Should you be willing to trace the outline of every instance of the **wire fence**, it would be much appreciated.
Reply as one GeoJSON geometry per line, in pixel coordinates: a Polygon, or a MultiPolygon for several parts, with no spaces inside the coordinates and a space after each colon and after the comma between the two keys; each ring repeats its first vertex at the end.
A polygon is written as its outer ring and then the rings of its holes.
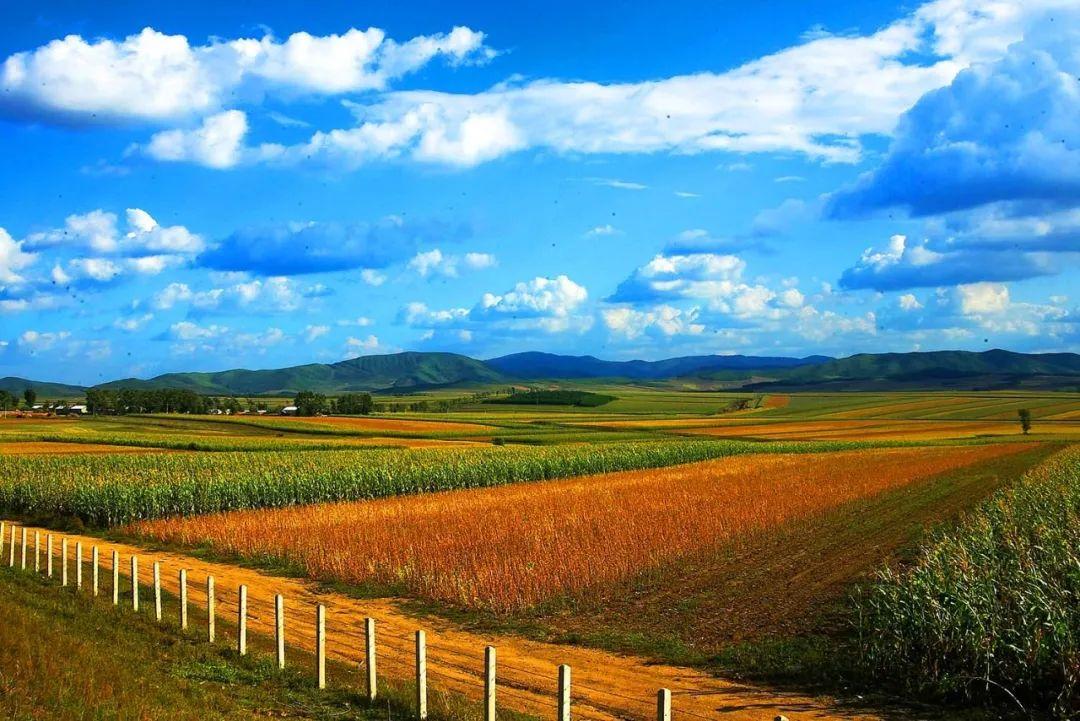
{"type": "MultiPolygon", "coordinates": [[[[687,698],[698,689],[657,689],[655,698],[640,698],[592,683],[570,682],[570,667],[560,667],[547,660],[515,658],[515,663],[499,662],[481,646],[474,652],[442,642],[438,636],[425,631],[423,663],[419,662],[417,630],[367,618],[363,628],[348,624],[335,625],[336,617],[321,605],[309,601],[254,594],[245,586],[228,588],[217,585],[212,576],[193,577],[189,569],[166,569],[162,563],[130,554],[123,560],[107,542],[90,544],[53,533],[0,521],[0,564],[6,559],[10,567],[58,578],[61,584],[109,600],[115,605],[149,612],[160,622],[168,612],[186,631],[201,623],[208,642],[223,642],[217,631],[218,618],[229,619],[238,654],[247,654],[248,631],[274,639],[279,667],[286,665],[286,649],[314,654],[318,686],[325,686],[325,656],[363,670],[369,699],[376,699],[379,679],[414,682],[417,689],[416,717],[426,719],[428,681],[436,682],[431,689],[484,700],[484,721],[496,721],[496,698],[514,711],[547,716],[553,712],[559,721],[569,719],[571,711],[583,718],[672,721],[672,696],[687,698]],[[565,687],[561,668],[567,669],[565,687]],[[489,677],[496,681],[490,686],[484,682],[489,677]]],[[[711,721],[710,717],[687,708],[674,708],[675,716],[711,721]]]]}

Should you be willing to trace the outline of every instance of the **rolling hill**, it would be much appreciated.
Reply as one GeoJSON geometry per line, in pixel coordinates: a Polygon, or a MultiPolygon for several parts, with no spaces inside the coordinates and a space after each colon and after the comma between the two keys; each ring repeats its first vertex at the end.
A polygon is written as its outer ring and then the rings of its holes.
{"type": "Polygon", "coordinates": [[[35,381],[23,378],[9,377],[0,378],[0,389],[8,392],[20,398],[24,390],[28,388],[34,389],[40,398],[70,398],[82,396],[85,391],[85,387],[60,383],[35,381]]]}
{"type": "Polygon", "coordinates": [[[619,378],[637,380],[656,380],[724,370],[751,370],[782,369],[816,365],[834,359],[824,356],[810,356],[805,358],[763,357],[736,355],[712,355],[679,357],[655,361],[608,361],[589,356],[569,356],[538,352],[524,352],[491,359],[484,362],[489,366],[508,376],[524,379],[619,378]]]}
{"type": "MultiPolygon", "coordinates": [[[[707,387],[722,380],[727,388],[741,387],[747,390],[893,390],[939,389],[974,390],[1021,388],[1031,389],[1080,388],[1080,355],[1070,353],[1026,354],[1000,350],[982,352],[948,351],[914,353],[858,354],[844,358],[813,356],[801,358],[708,355],[680,357],[656,361],[609,361],[589,356],[567,356],[537,352],[519,353],[483,361],[454,353],[410,352],[360,357],[331,364],[309,364],[277,369],[171,373],[148,379],[128,378],[99,385],[103,388],[177,388],[207,395],[288,395],[303,389],[333,394],[354,391],[402,393],[436,388],[599,379],[631,383],[675,382],[681,385],[707,387]]],[[[0,379],[0,387],[19,396],[26,387],[34,387],[41,397],[78,397],[85,391],[83,387],[11,377],[0,379]]]]}
{"type": "Polygon", "coordinates": [[[293,393],[299,390],[313,390],[326,393],[358,391],[412,391],[445,386],[505,382],[501,375],[478,360],[457,354],[407,352],[398,354],[364,356],[332,364],[310,364],[280,369],[260,370],[239,369],[205,373],[170,373],[146,380],[134,379],[119,380],[97,386],[104,388],[175,388],[191,390],[201,394],[222,395],[268,395],[293,393]]]}

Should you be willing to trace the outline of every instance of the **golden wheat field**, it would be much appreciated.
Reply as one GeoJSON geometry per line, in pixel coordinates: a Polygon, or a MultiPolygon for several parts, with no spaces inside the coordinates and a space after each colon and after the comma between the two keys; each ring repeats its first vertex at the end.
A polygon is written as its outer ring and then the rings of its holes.
{"type": "Polygon", "coordinates": [[[814,514],[849,501],[901,486],[931,475],[1015,452],[1027,446],[1017,444],[958,447],[881,449],[808,454],[760,454],[650,470],[615,473],[473,491],[446,492],[371,501],[240,512],[142,522],[126,530],[182,545],[210,543],[216,550],[255,557],[276,557],[303,567],[310,576],[356,584],[375,583],[422,598],[468,607],[501,611],[522,609],[562,594],[580,594],[591,587],[619,580],[679,558],[704,552],[726,540],[814,514]]]}

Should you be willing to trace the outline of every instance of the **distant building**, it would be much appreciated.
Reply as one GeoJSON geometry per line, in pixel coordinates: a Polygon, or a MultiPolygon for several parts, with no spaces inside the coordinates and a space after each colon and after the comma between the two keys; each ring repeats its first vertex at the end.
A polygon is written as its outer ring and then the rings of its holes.
{"type": "Polygon", "coordinates": [[[281,411],[281,415],[297,415],[299,409],[294,405],[284,407],[281,411]]]}
{"type": "Polygon", "coordinates": [[[76,404],[70,406],[68,410],[69,414],[78,414],[80,415],[89,413],[87,406],[83,404],[76,404]]]}

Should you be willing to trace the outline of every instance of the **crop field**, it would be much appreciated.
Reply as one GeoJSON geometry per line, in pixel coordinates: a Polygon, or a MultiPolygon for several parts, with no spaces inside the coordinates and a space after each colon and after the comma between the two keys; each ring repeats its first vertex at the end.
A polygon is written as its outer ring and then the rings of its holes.
{"type": "Polygon", "coordinates": [[[277,557],[305,569],[313,577],[354,584],[377,583],[418,597],[465,607],[504,611],[525,609],[559,594],[574,595],[716,546],[724,540],[779,524],[944,471],[1016,452],[1024,446],[989,445],[952,448],[863,450],[813,455],[755,454],[655,470],[612,473],[541,484],[424,495],[375,501],[158,520],[133,526],[130,531],[189,546],[208,543],[220,551],[250,557],[277,557]]]}

